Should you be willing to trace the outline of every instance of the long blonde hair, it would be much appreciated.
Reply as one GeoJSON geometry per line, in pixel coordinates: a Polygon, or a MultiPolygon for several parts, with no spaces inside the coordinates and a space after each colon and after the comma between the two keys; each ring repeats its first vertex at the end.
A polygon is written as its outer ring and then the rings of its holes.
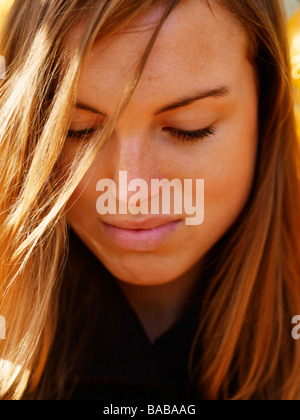
{"type": "MultiPolygon", "coordinates": [[[[0,314],[6,318],[6,340],[0,341],[0,395],[2,399],[20,399],[25,394],[34,396],[43,375],[57,326],[58,300],[68,248],[64,210],[69,198],[103,144],[107,140],[134,90],[160,28],[178,0],[165,1],[165,14],[153,35],[137,69],[136,76],[124,94],[124,99],[103,131],[79,152],[68,178],[61,182],[58,163],[67,134],[71,108],[75,103],[78,78],[88,52],[99,37],[117,32],[140,13],[157,4],[157,0],[15,0],[3,37],[0,51],[7,59],[7,77],[0,88],[0,159],[3,164],[0,175],[1,192],[0,197],[0,293],[1,299],[0,314]],[[87,24],[85,34],[78,48],[71,54],[66,53],[63,42],[73,27],[83,21],[87,24]]],[[[288,53],[283,16],[279,0],[217,0],[234,15],[249,35],[250,54],[257,71],[260,84],[260,132],[258,157],[253,189],[246,207],[234,225],[204,259],[204,266],[214,267],[203,309],[202,322],[195,338],[190,365],[191,382],[197,391],[207,399],[300,398],[300,348],[290,335],[290,320],[300,309],[300,230],[298,222],[300,211],[300,193],[297,169],[299,154],[295,131],[288,53]]]]}

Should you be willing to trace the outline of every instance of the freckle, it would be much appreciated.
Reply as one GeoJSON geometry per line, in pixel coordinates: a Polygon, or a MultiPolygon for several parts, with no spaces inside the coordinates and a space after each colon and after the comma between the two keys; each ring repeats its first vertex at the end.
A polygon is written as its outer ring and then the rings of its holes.
{"type": "Polygon", "coordinates": [[[157,75],[148,75],[146,79],[146,82],[149,83],[153,82],[158,81],[161,79],[161,75],[159,74],[155,74],[157,75]]]}
{"type": "Polygon", "coordinates": [[[147,78],[147,82],[152,82],[155,78],[152,76],[148,76],[147,78]]]}

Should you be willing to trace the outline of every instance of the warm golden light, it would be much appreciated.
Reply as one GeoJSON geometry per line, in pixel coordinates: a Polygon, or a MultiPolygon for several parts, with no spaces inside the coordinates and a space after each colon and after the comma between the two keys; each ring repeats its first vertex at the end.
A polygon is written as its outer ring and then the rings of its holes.
{"type": "Polygon", "coordinates": [[[288,33],[290,45],[291,53],[292,72],[292,76],[295,88],[295,109],[297,121],[298,133],[300,139],[300,7],[289,21],[288,26],[288,33]]]}
{"type": "MultiPolygon", "coordinates": [[[[297,122],[298,134],[300,139],[300,7],[293,15],[290,19],[288,23],[288,35],[290,44],[291,56],[292,72],[292,76],[295,88],[295,110],[297,122]]],[[[5,19],[12,4],[14,0],[0,0],[0,30],[2,29],[5,19]]]]}
{"type": "Polygon", "coordinates": [[[7,14],[11,5],[13,2],[13,0],[0,0],[0,29],[1,29],[4,22],[7,14]]]}

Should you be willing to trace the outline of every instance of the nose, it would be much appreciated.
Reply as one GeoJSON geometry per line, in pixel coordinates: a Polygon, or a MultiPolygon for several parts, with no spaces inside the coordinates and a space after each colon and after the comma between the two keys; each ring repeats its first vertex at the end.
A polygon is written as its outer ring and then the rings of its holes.
{"type": "Polygon", "coordinates": [[[145,131],[135,132],[132,131],[126,135],[116,135],[112,142],[109,155],[107,158],[109,161],[111,176],[116,185],[117,200],[123,204],[127,205],[131,197],[138,191],[142,200],[148,200],[151,196],[151,179],[157,178],[158,172],[155,162],[155,157],[153,147],[151,143],[151,139],[145,131]],[[147,184],[147,188],[139,188],[143,185],[147,184]],[[128,187],[132,186],[132,192],[128,187]]]}
{"type": "Polygon", "coordinates": [[[143,133],[124,137],[119,139],[118,144],[117,152],[115,155],[116,159],[115,166],[115,172],[122,171],[127,171],[128,177],[129,180],[134,179],[141,178],[145,179],[149,176],[151,147],[151,140],[147,138],[146,133],[143,133]]]}

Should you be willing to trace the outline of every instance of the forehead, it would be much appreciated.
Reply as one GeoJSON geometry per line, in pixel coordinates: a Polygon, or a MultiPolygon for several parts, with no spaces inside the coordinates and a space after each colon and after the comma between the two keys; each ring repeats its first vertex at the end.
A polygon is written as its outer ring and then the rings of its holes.
{"type": "MultiPolygon", "coordinates": [[[[160,31],[143,72],[139,85],[143,89],[143,94],[167,91],[171,88],[185,91],[191,89],[195,85],[202,87],[210,86],[225,81],[230,84],[237,84],[244,67],[248,64],[248,43],[247,34],[229,12],[216,1],[199,0],[182,0],[168,17],[160,31]]],[[[89,56],[80,80],[79,94],[84,89],[86,95],[99,94],[111,97],[112,93],[119,94],[134,73],[153,32],[164,13],[166,5],[160,4],[149,9],[116,34],[102,38],[94,46],[89,56]]],[[[81,39],[85,24],[74,28],[67,41],[67,48],[73,49],[81,39]]],[[[88,98],[93,101],[92,97],[88,98]]]]}

